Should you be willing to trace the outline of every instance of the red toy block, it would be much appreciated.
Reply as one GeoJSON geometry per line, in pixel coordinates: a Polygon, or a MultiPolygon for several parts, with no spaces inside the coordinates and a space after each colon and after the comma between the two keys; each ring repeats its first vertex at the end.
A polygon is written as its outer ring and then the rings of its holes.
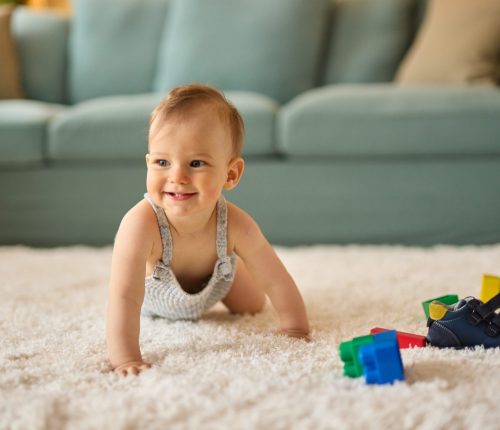
{"type": "MultiPolygon", "coordinates": [[[[426,347],[426,337],[424,336],[403,332],[397,331],[397,336],[398,344],[400,349],[405,349],[415,347],[426,347]]],[[[389,331],[388,329],[377,327],[370,330],[370,334],[374,334],[389,331]]]]}

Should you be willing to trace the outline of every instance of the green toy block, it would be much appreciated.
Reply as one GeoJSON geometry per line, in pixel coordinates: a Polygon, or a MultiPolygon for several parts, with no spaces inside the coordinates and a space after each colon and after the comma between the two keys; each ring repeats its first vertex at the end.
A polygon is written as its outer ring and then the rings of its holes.
{"type": "Polygon", "coordinates": [[[343,372],[345,376],[352,377],[352,378],[362,376],[363,374],[363,368],[358,356],[358,352],[361,346],[364,345],[369,344],[373,342],[373,335],[367,335],[363,336],[354,338],[350,341],[340,343],[339,350],[339,354],[341,359],[344,363],[344,368],[343,372]]]}
{"type": "Polygon", "coordinates": [[[438,301],[442,303],[447,305],[451,305],[456,303],[460,300],[459,299],[458,295],[454,294],[450,294],[446,295],[430,299],[422,302],[422,304],[426,318],[429,318],[429,305],[430,305],[432,301],[438,301]]]}

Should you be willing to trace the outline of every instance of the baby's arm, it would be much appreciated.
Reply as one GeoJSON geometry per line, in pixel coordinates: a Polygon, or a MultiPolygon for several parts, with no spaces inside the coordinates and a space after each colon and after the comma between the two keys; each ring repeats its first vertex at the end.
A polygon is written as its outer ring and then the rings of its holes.
{"type": "Polygon", "coordinates": [[[281,327],[279,333],[309,340],[309,325],[304,303],[296,284],[254,220],[242,210],[231,204],[231,222],[233,226],[235,251],[245,263],[253,278],[258,284],[262,286],[269,297],[273,306],[279,315],[281,327]]]}
{"type": "Polygon", "coordinates": [[[140,203],[126,214],[121,223],[116,236],[113,251],[108,301],[107,322],[107,342],[108,356],[114,371],[123,375],[132,374],[137,374],[142,370],[150,366],[142,360],[139,344],[140,322],[140,312],[144,296],[144,282],[146,262],[152,247],[151,210],[140,203]]]}

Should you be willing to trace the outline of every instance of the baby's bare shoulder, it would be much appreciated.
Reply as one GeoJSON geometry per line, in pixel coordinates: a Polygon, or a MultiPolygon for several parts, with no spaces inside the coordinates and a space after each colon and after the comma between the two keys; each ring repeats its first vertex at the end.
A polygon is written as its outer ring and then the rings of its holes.
{"type": "Polygon", "coordinates": [[[151,206],[146,200],[142,200],[130,209],[123,217],[118,230],[117,238],[122,237],[129,241],[136,244],[144,241],[151,242],[158,228],[156,216],[151,206]]]}
{"type": "Polygon", "coordinates": [[[228,202],[228,233],[231,240],[235,245],[244,241],[253,241],[261,237],[262,233],[257,223],[247,212],[230,202],[228,202]]]}
{"type": "Polygon", "coordinates": [[[231,202],[227,202],[228,214],[228,228],[231,229],[240,230],[242,226],[243,226],[247,223],[255,222],[249,214],[238,206],[231,202]]]}
{"type": "Polygon", "coordinates": [[[124,216],[121,223],[130,226],[135,226],[143,228],[147,228],[155,226],[157,223],[156,216],[153,209],[149,203],[144,199],[143,199],[130,209],[124,216]]]}

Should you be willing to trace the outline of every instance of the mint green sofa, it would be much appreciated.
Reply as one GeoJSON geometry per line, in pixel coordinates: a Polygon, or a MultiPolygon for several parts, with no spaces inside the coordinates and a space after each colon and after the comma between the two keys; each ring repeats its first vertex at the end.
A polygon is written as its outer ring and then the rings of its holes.
{"type": "Polygon", "coordinates": [[[399,87],[391,82],[421,22],[425,5],[417,0],[218,0],[75,0],[72,18],[17,8],[12,25],[27,99],[0,101],[0,244],[23,244],[41,246],[77,244],[101,245],[111,243],[122,216],[144,194],[148,114],[172,86],[195,81],[217,84],[241,111],[246,124],[245,156],[247,169],[241,184],[226,196],[250,213],[273,244],[291,245],[321,243],[480,244],[500,242],[500,91],[496,88],[466,87],[399,87]]]}

